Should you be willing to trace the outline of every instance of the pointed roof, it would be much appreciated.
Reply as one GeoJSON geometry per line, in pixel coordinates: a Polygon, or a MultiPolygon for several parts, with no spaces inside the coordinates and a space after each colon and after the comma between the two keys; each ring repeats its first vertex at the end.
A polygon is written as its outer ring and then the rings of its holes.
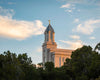
{"type": "Polygon", "coordinates": [[[48,34],[49,31],[54,32],[54,30],[50,24],[49,24],[45,31],[45,34],[47,32],[48,34]]]}

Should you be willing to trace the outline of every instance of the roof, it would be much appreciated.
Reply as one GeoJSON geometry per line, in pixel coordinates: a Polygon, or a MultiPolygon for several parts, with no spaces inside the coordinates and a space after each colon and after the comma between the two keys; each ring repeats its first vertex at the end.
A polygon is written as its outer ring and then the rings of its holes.
{"type": "Polygon", "coordinates": [[[45,31],[45,34],[47,32],[48,34],[49,31],[54,32],[54,30],[50,24],[49,24],[45,31]]]}

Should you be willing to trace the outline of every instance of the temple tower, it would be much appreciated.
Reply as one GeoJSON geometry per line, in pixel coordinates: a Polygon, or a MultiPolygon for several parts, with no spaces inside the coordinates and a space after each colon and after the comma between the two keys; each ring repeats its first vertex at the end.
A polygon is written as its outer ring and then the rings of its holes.
{"type": "Polygon", "coordinates": [[[50,19],[49,21],[49,24],[44,33],[45,37],[45,38],[44,42],[42,46],[43,50],[42,48],[43,52],[42,51],[43,64],[45,64],[47,62],[51,62],[52,61],[53,63],[53,59],[54,60],[52,55],[51,54],[50,52],[49,54],[49,50],[52,49],[56,49],[57,47],[57,45],[55,41],[55,34],[54,30],[51,25],[50,23],[50,19]]]}
{"type": "Polygon", "coordinates": [[[70,58],[73,50],[65,49],[63,49],[57,48],[57,45],[55,41],[55,34],[54,30],[51,25],[50,22],[50,21],[49,19],[49,24],[44,33],[45,38],[44,41],[43,45],[42,46],[42,51],[43,49],[42,54],[43,63],[43,67],[44,69],[44,64],[47,62],[53,62],[55,67],[61,67],[64,63],[66,59],[66,58],[70,58]]]}

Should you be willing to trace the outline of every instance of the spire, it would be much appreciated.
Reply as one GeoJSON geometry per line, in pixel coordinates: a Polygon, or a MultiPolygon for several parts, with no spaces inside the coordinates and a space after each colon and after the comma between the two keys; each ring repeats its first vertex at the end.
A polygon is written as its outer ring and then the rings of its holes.
{"type": "Polygon", "coordinates": [[[47,32],[48,34],[49,31],[54,32],[54,30],[50,24],[50,20],[48,20],[49,22],[49,24],[45,31],[45,34],[47,32]]]}
{"type": "Polygon", "coordinates": [[[48,20],[49,22],[50,25],[50,20],[48,20]]]}

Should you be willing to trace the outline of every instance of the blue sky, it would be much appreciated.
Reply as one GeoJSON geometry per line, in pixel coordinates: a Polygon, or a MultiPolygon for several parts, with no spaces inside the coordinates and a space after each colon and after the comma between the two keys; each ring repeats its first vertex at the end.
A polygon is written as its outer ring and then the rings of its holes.
{"type": "Polygon", "coordinates": [[[33,63],[37,63],[42,62],[42,52],[41,47],[44,41],[44,35],[43,33],[45,29],[48,25],[49,24],[48,22],[49,18],[51,20],[51,24],[55,31],[55,39],[57,43],[59,48],[74,49],[79,48],[77,47],[82,47],[82,45],[91,45],[94,49],[94,47],[100,40],[100,0],[0,0],[0,53],[2,53],[5,51],[9,50],[18,54],[21,53],[26,53],[32,58],[33,62],[33,63]]]}

